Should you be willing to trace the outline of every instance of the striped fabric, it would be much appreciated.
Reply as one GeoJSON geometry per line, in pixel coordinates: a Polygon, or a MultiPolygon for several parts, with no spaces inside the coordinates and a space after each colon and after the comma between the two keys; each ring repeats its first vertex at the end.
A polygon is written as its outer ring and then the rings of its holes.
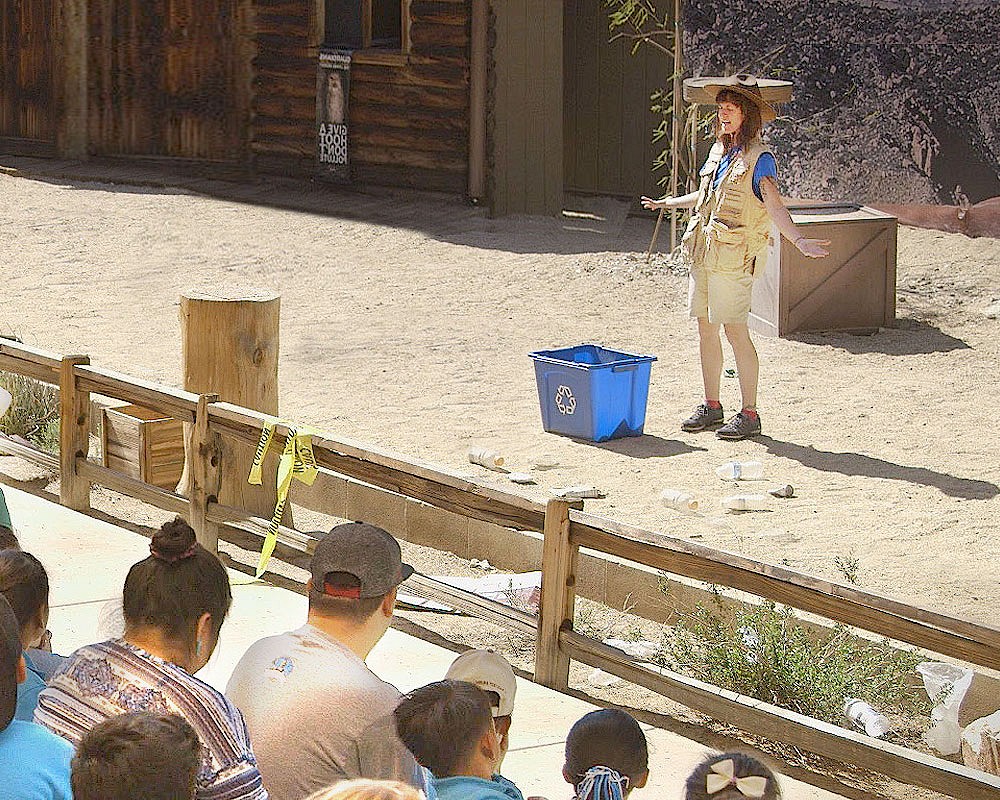
{"type": "Polygon", "coordinates": [[[123,713],[141,711],[178,714],[187,720],[200,737],[203,747],[203,763],[198,778],[197,800],[267,800],[242,716],[237,708],[215,689],[180,668],[122,640],[113,640],[84,647],[76,651],[40,694],[34,720],[75,745],[96,723],[123,713]]]}

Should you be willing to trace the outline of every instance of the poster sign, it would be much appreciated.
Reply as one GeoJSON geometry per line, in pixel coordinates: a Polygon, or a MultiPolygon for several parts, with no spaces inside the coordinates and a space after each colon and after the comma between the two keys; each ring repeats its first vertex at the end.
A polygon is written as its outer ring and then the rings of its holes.
{"type": "Polygon", "coordinates": [[[317,74],[317,151],[320,175],[338,182],[350,182],[348,122],[348,108],[351,50],[320,50],[317,74]]]}

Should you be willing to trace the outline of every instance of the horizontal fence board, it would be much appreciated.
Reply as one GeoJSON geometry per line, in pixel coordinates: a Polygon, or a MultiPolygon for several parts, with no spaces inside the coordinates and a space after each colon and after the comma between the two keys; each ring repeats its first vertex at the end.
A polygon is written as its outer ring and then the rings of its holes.
{"type": "Polygon", "coordinates": [[[940,613],[907,605],[898,601],[671,537],[653,535],[643,530],[580,512],[571,514],[571,537],[575,543],[668,572],[744,591],[843,623],[950,656],[995,669],[1000,668],[1000,629],[950,617],[940,613]]]}
{"type": "MultiPolygon", "coordinates": [[[[402,459],[359,443],[335,441],[314,435],[313,448],[318,464],[342,475],[422,501],[434,506],[473,518],[521,529],[540,531],[544,523],[544,506],[522,497],[483,486],[426,464],[402,459]]],[[[217,403],[210,406],[209,415],[212,423],[221,434],[233,436],[255,447],[265,416],[227,403],[217,403]]],[[[288,433],[284,424],[277,426],[276,433],[283,437],[288,433]]]]}
{"type": "Polygon", "coordinates": [[[89,366],[76,366],[75,370],[80,390],[115,397],[153,410],[182,421],[193,422],[198,399],[198,394],[159,385],[110,370],[89,366]]]}
{"type": "Polygon", "coordinates": [[[51,384],[58,384],[61,356],[57,354],[10,340],[0,339],[0,370],[14,372],[51,384]]]}
{"type": "Polygon", "coordinates": [[[114,470],[77,457],[77,470],[80,477],[87,480],[140,500],[148,504],[176,514],[188,515],[190,507],[189,501],[176,493],[147,484],[137,479],[126,476],[114,470]]]}
{"type": "Polygon", "coordinates": [[[414,574],[403,585],[415,594],[437,601],[481,619],[534,636],[537,629],[537,618],[533,615],[467,591],[462,590],[421,574],[414,574]]]}
{"type": "Polygon", "coordinates": [[[47,453],[41,450],[12,440],[4,435],[0,435],[0,454],[4,454],[19,457],[37,465],[44,467],[58,473],[60,469],[60,460],[58,456],[47,453]]]}
{"type": "Polygon", "coordinates": [[[638,665],[622,651],[572,631],[562,631],[558,639],[571,658],[645,687],[721,721],[775,741],[780,741],[825,757],[875,771],[911,785],[916,785],[966,800],[996,800],[1000,795],[1000,777],[991,775],[898,745],[876,739],[743,695],[672,672],[662,674],[638,665]]]}

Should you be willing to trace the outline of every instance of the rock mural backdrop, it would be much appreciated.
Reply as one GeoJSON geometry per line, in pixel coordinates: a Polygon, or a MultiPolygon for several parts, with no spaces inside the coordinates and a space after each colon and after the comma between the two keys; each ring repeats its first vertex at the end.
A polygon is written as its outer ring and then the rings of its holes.
{"type": "Polygon", "coordinates": [[[782,118],[768,126],[768,138],[777,151],[783,193],[794,196],[873,203],[973,203],[1000,195],[1000,0],[684,0],[686,76],[708,76],[741,70],[794,82],[794,100],[781,109],[782,118]]]}

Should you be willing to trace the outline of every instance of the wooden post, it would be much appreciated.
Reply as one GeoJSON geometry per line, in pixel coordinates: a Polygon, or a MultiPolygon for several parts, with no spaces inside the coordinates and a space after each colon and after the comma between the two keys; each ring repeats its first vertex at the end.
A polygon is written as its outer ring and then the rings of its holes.
{"type": "MultiPolygon", "coordinates": [[[[674,0],[674,41],[672,95],[673,99],[672,106],[671,161],[671,171],[670,190],[671,196],[676,196],[678,187],[679,153],[682,138],[681,117],[681,112],[683,104],[683,91],[681,74],[682,68],[682,41],[680,17],[681,13],[681,0],[674,0]]],[[[670,247],[672,252],[676,247],[678,210],[674,207],[671,211],[670,247]]]]}
{"type": "Polygon", "coordinates": [[[565,628],[572,629],[575,603],[575,569],[579,547],[570,543],[569,502],[559,499],[548,500],[545,514],[541,594],[534,677],[535,682],[561,691],[568,687],[570,657],[559,647],[559,632],[565,628]]]}
{"type": "Polygon", "coordinates": [[[472,0],[471,18],[470,69],[470,103],[468,196],[474,203],[484,198],[486,189],[486,102],[489,47],[488,42],[488,23],[489,5],[488,0],[472,0]]]}
{"type": "MultiPolygon", "coordinates": [[[[213,393],[221,400],[272,415],[278,413],[278,351],[280,298],[274,293],[242,291],[188,292],[181,297],[182,358],[185,390],[200,394],[213,393]]],[[[276,461],[271,459],[265,467],[262,487],[246,483],[255,448],[228,438],[222,438],[220,455],[221,477],[218,493],[218,503],[244,509],[261,518],[271,519],[276,501],[275,470],[276,461]]],[[[194,461],[199,455],[186,446],[185,469],[177,488],[178,493],[191,498],[194,461]]],[[[188,432],[185,442],[194,443],[194,435],[188,432]]]]}
{"type": "Polygon", "coordinates": [[[78,473],[77,458],[86,459],[89,451],[90,417],[90,393],[77,390],[74,368],[78,365],[90,365],[89,356],[74,355],[61,358],[60,373],[60,503],[79,512],[90,510],[90,482],[78,473]]]}
{"type": "Polygon", "coordinates": [[[55,139],[56,151],[61,158],[86,159],[88,146],[88,83],[87,79],[88,41],[87,0],[60,0],[53,4],[53,89],[55,109],[55,139]]]}
{"type": "Polygon", "coordinates": [[[219,525],[208,518],[208,504],[217,503],[221,482],[221,472],[222,452],[221,437],[211,429],[208,412],[210,404],[219,400],[217,394],[203,394],[199,398],[194,424],[189,426],[192,440],[185,450],[191,454],[190,523],[200,544],[212,553],[218,551],[219,525]]]}

